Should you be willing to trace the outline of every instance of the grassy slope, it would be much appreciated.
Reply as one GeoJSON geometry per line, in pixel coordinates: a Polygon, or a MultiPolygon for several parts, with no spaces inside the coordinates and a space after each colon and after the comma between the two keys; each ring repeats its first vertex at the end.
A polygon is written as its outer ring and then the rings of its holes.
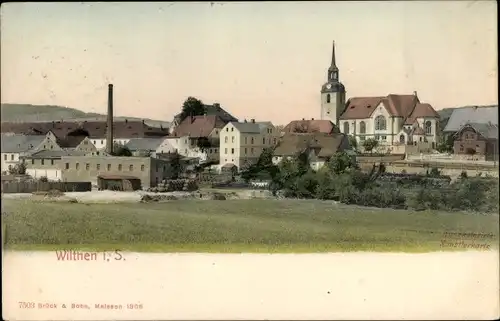
{"type": "Polygon", "coordinates": [[[496,236],[487,240],[493,244],[498,243],[498,215],[477,215],[458,213],[415,212],[384,209],[373,209],[334,205],[330,202],[312,201],[255,200],[218,201],[176,201],[165,203],[139,204],[77,204],[48,202],[38,203],[31,201],[3,200],[3,212],[8,214],[2,223],[7,229],[6,242],[9,249],[36,249],[49,250],[65,248],[95,250],[126,250],[159,252],[299,252],[370,251],[394,251],[417,252],[445,249],[440,246],[444,231],[492,234],[496,236]]]}
{"type": "MultiPolygon", "coordinates": [[[[70,119],[94,119],[105,120],[106,118],[105,114],[91,113],[87,113],[73,108],[57,106],[45,105],[13,104],[1,104],[1,122],[7,122],[11,121],[20,122],[45,121],[55,121],[63,119],[67,120],[70,119]]],[[[150,122],[157,123],[165,126],[168,122],[156,120],[144,119],[150,122]]],[[[130,120],[138,120],[143,118],[129,117],[115,117],[114,118],[119,119],[126,118],[130,120]]]]}

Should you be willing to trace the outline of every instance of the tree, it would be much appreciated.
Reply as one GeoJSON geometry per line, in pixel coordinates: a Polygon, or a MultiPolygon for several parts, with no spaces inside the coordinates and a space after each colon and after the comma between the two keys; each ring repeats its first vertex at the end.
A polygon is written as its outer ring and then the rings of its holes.
{"type": "Polygon", "coordinates": [[[352,135],[349,135],[348,138],[350,144],[352,148],[352,149],[357,150],[358,145],[357,142],[356,138],[352,135]]]}
{"type": "Polygon", "coordinates": [[[206,111],[206,107],[204,105],[202,101],[194,97],[188,97],[184,102],[182,107],[181,116],[180,122],[181,122],[186,118],[189,116],[195,116],[204,115],[206,111]]]}
{"type": "Polygon", "coordinates": [[[25,175],[26,173],[26,165],[23,163],[19,163],[21,164],[18,164],[13,167],[9,168],[9,174],[14,175],[25,175]]]}
{"type": "Polygon", "coordinates": [[[378,145],[378,141],[374,139],[370,138],[363,142],[363,146],[365,150],[371,153],[372,153],[373,149],[375,149],[378,145]]]}
{"type": "Polygon", "coordinates": [[[197,143],[197,147],[203,152],[204,152],[208,149],[212,147],[212,143],[210,141],[207,137],[199,137],[196,142],[197,143]]]}
{"type": "Polygon", "coordinates": [[[441,153],[451,153],[453,152],[454,138],[452,135],[449,135],[443,139],[442,140],[437,146],[436,149],[441,153]]]}
{"type": "Polygon", "coordinates": [[[132,153],[129,148],[123,145],[118,143],[114,143],[112,156],[128,157],[132,156],[132,153]]]}
{"type": "Polygon", "coordinates": [[[182,170],[181,165],[181,158],[180,154],[176,153],[174,153],[173,155],[172,153],[170,160],[170,164],[172,171],[172,179],[177,179],[180,175],[182,170]]]}
{"type": "Polygon", "coordinates": [[[326,165],[331,172],[335,174],[341,174],[345,172],[350,169],[357,169],[357,164],[354,158],[350,155],[344,152],[337,152],[330,158],[326,165]]]}

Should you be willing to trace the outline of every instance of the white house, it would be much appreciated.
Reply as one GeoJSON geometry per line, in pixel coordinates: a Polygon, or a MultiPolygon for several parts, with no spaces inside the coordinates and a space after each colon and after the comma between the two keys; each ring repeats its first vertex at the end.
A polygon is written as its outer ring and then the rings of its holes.
{"type": "Polygon", "coordinates": [[[45,135],[31,135],[9,134],[1,134],[1,173],[6,173],[21,162],[22,157],[31,153],[42,150],[61,150],[61,148],[51,134],[45,135]]]}
{"type": "Polygon", "coordinates": [[[276,145],[280,136],[280,132],[275,128],[271,122],[257,122],[253,119],[249,122],[230,122],[220,131],[220,146],[219,151],[220,165],[233,164],[239,169],[256,162],[264,149],[271,147],[276,145]]]}

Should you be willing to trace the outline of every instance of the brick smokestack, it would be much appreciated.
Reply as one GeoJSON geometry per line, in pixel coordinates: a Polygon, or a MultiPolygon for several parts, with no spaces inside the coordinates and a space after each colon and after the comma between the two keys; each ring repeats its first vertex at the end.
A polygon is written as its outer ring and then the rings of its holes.
{"type": "Polygon", "coordinates": [[[113,84],[109,84],[108,87],[108,102],[107,119],[106,140],[106,152],[110,154],[114,153],[113,152],[113,84]]]}

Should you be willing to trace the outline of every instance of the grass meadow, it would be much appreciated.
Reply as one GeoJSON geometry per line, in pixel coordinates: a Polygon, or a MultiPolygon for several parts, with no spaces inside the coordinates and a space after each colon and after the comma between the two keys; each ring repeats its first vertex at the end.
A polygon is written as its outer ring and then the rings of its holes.
{"type": "Polygon", "coordinates": [[[455,250],[441,245],[445,232],[489,234],[494,236],[480,239],[464,238],[465,242],[487,243],[498,249],[499,216],[495,214],[480,214],[398,210],[366,208],[336,204],[327,201],[251,199],[222,201],[180,200],[162,203],[137,203],[93,204],[20,200],[2,200],[2,228],[6,250],[49,250],[66,249],[103,251],[110,250],[149,252],[206,252],[229,253],[298,253],[364,251],[401,252],[419,252],[455,250]]]}

